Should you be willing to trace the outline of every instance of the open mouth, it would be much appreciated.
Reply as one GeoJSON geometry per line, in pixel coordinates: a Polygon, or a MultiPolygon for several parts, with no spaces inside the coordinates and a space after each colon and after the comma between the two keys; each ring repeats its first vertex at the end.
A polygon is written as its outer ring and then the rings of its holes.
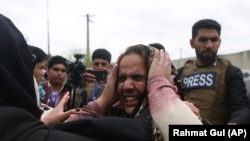
{"type": "Polygon", "coordinates": [[[138,101],[139,101],[139,97],[137,96],[127,96],[129,97],[125,97],[126,103],[126,105],[130,106],[134,106],[137,105],[138,101]]]}
{"type": "Polygon", "coordinates": [[[126,101],[134,101],[140,99],[137,97],[125,97],[126,101]]]}

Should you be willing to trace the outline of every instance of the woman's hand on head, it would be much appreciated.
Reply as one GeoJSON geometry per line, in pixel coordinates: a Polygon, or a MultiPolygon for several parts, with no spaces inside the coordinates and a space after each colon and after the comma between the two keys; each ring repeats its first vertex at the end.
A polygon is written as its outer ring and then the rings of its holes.
{"type": "Polygon", "coordinates": [[[153,60],[152,60],[149,71],[148,78],[150,78],[156,76],[161,76],[166,77],[171,83],[173,78],[171,75],[171,60],[168,53],[163,51],[161,48],[161,50],[155,49],[154,52],[153,60]]]}
{"type": "Polygon", "coordinates": [[[111,72],[107,75],[107,82],[103,91],[99,98],[96,100],[99,107],[101,107],[103,112],[107,112],[105,111],[116,102],[117,102],[118,98],[118,97],[115,91],[116,90],[116,86],[118,71],[119,64],[122,57],[122,55],[120,55],[113,67],[111,72]]]}

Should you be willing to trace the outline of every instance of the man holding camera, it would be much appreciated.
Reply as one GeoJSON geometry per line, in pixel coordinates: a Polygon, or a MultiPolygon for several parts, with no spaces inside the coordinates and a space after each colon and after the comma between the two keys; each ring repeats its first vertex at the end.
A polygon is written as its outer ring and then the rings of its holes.
{"type": "Polygon", "coordinates": [[[86,71],[85,76],[86,83],[87,99],[88,101],[92,101],[99,97],[101,93],[102,92],[106,82],[106,77],[107,75],[110,71],[112,67],[111,62],[111,53],[105,49],[103,48],[99,48],[95,50],[92,55],[92,68],[88,68],[86,71]]]}

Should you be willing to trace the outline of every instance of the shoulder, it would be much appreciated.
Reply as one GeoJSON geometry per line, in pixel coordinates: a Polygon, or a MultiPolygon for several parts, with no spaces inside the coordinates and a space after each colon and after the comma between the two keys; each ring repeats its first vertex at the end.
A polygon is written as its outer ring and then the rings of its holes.
{"type": "Polygon", "coordinates": [[[217,63],[220,63],[220,65],[227,66],[228,66],[232,65],[230,60],[226,59],[222,57],[219,57],[218,55],[217,63]]]}
{"type": "Polygon", "coordinates": [[[226,75],[234,75],[238,73],[241,73],[241,69],[238,67],[232,64],[231,61],[222,57],[218,57],[217,63],[219,63],[219,64],[224,66],[225,68],[226,66],[226,75]]]}
{"type": "Polygon", "coordinates": [[[241,69],[234,65],[230,64],[227,69],[227,71],[226,71],[228,75],[241,74],[242,76],[242,72],[241,69]]]}
{"type": "Polygon", "coordinates": [[[181,67],[177,69],[178,75],[181,75],[185,67],[189,66],[190,64],[194,63],[195,60],[191,59],[193,60],[189,59],[191,60],[187,60],[182,67],[181,67]]]}
{"type": "Polygon", "coordinates": [[[230,83],[236,81],[244,81],[243,78],[243,74],[240,68],[238,68],[238,67],[231,64],[231,65],[228,66],[226,71],[225,78],[226,83],[230,83]]]}
{"type": "Polygon", "coordinates": [[[193,59],[189,59],[191,60],[187,60],[184,64],[185,67],[186,64],[190,64],[196,61],[193,59]]]}

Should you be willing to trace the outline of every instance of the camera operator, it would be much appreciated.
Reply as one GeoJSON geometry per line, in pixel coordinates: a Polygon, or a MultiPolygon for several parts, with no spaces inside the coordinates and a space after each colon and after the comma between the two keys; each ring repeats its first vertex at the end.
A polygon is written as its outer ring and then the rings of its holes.
{"type": "Polygon", "coordinates": [[[94,51],[92,54],[92,68],[89,68],[87,69],[85,74],[86,84],[87,97],[88,101],[92,101],[99,97],[103,90],[106,82],[106,76],[108,75],[112,68],[111,61],[111,53],[107,50],[103,48],[99,48],[95,50],[94,51]]]}

